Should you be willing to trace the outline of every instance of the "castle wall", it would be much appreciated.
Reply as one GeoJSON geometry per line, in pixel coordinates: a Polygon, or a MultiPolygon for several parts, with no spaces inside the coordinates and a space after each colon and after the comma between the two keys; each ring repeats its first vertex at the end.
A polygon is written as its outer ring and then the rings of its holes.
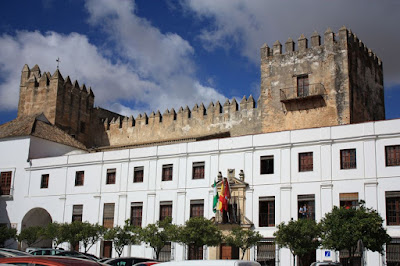
{"type": "Polygon", "coordinates": [[[381,120],[385,120],[384,90],[383,85],[383,69],[381,60],[369,49],[352,33],[348,32],[349,67],[351,92],[351,123],[356,123],[370,121],[381,120]]]}
{"type": "Polygon", "coordinates": [[[212,103],[206,109],[203,104],[197,105],[191,110],[187,107],[185,109],[181,108],[176,113],[174,109],[164,111],[162,115],[159,111],[148,116],[147,114],[139,115],[136,119],[129,117],[122,119],[118,117],[111,120],[106,119],[103,125],[95,131],[103,134],[95,134],[95,146],[120,146],[182,139],[197,138],[224,133],[229,136],[237,136],[257,133],[261,133],[261,121],[260,110],[255,105],[254,99],[250,96],[249,99],[243,98],[239,105],[234,98],[231,103],[228,99],[223,106],[218,102],[212,103]]]}
{"type": "Polygon", "coordinates": [[[285,44],[285,52],[282,54],[282,45],[277,41],[271,49],[265,44],[261,49],[261,99],[264,106],[263,111],[263,132],[269,132],[296,129],[327,126],[350,123],[349,96],[349,86],[347,48],[342,41],[341,32],[337,38],[329,28],[324,35],[324,43],[321,45],[321,37],[315,32],[312,37],[310,45],[303,35],[299,38],[296,50],[294,41],[290,38],[285,44]],[[298,97],[297,78],[308,75],[310,97],[298,97]]]}

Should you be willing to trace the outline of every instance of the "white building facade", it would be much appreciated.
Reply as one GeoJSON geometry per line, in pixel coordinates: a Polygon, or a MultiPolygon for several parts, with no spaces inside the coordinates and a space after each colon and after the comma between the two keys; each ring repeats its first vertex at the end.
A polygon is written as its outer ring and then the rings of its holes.
{"type": "MultiPolygon", "coordinates": [[[[0,171],[11,175],[9,195],[1,195],[0,223],[9,223],[19,231],[26,226],[31,215],[42,216],[42,221],[70,222],[76,217],[91,223],[123,225],[125,220],[133,218],[144,226],[156,222],[164,212],[172,214],[173,223],[182,224],[190,218],[193,206],[201,207],[206,218],[210,219],[216,215],[212,212],[213,192],[212,186],[220,171],[224,177],[229,169],[234,169],[235,177],[243,170],[246,187],[244,208],[241,212],[265,238],[261,244],[249,251],[248,258],[261,261],[269,265],[293,265],[293,258],[289,250],[279,248],[272,243],[277,224],[299,218],[299,207],[307,206],[307,215],[319,221],[335,206],[349,206],[360,200],[364,200],[367,207],[375,208],[384,220],[384,226],[393,240],[384,255],[368,251],[364,257],[366,265],[391,265],[399,250],[400,233],[400,119],[382,121],[252,135],[191,142],[181,142],[173,144],[101,151],[91,153],[31,136],[0,139],[0,171]],[[205,173],[195,177],[195,168],[205,173]]],[[[144,245],[125,248],[123,256],[154,257],[152,249],[144,245]]],[[[182,260],[187,258],[189,251],[184,247],[173,242],[169,251],[172,260],[182,260]]],[[[338,261],[339,254],[321,249],[316,251],[316,260],[338,261]]],[[[105,245],[101,241],[89,252],[101,256],[105,251],[105,245]]],[[[209,248],[204,248],[204,259],[209,259],[209,248]]]]}

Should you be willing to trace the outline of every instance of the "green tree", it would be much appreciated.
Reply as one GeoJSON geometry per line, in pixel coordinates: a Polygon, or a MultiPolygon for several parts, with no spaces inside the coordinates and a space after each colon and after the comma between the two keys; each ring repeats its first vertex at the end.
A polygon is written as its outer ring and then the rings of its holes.
{"type": "Polygon", "coordinates": [[[194,249],[195,257],[199,259],[199,254],[200,248],[205,245],[210,246],[215,246],[219,245],[222,241],[222,233],[213,222],[203,217],[193,217],[186,221],[185,225],[179,229],[179,233],[177,241],[188,246],[188,247],[192,246],[194,249]]]}
{"type": "Polygon", "coordinates": [[[232,246],[235,246],[241,249],[242,253],[242,255],[241,259],[243,260],[246,250],[247,250],[256,245],[262,238],[262,237],[260,233],[253,230],[244,230],[242,227],[238,226],[239,227],[234,227],[230,234],[224,238],[226,243],[232,246]]]}
{"type": "Polygon", "coordinates": [[[349,263],[352,265],[354,258],[355,251],[360,240],[362,241],[364,248],[373,251],[383,253],[383,245],[390,242],[390,237],[382,226],[383,220],[379,214],[374,209],[364,207],[364,202],[360,202],[360,207],[347,209],[335,206],[332,211],[325,216],[321,221],[322,229],[322,244],[324,248],[336,250],[336,251],[347,250],[349,254],[349,263]]]}
{"type": "Polygon", "coordinates": [[[19,234],[17,238],[20,242],[24,242],[30,247],[43,239],[43,236],[44,228],[43,228],[39,226],[33,226],[29,227],[22,229],[20,234],[19,234]]]}
{"type": "Polygon", "coordinates": [[[316,249],[320,246],[320,242],[318,239],[321,233],[321,229],[320,225],[313,220],[305,219],[300,219],[296,221],[291,220],[288,224],[282,223],[277,226],[278,230],[274,234],[275,238],[275,242],[281,247],[289,248],[293,256],[295,266],[295,257],[298,256],[300,264],[301,265],[305,264],[308,259],[308,254],[316,249]]]}
{"type": "Polygon", "coordinates": [[[66,223],[61,226],[61,234],[65,239],[67,243],[68,241],[72,250],[82,239],[82,237],[81,233],[84,229],[84,226],[82,222],[78,221],[73,221],[72,223],[68,224],[66,223]]]}
{"type": "Polygon", "coordinates": [[[82,225],[82,229],[80,233],[79,232],[80,237],[79,237],[81,242],[82,242],[84,248],[84,252],[87,253],[90,248],[96,243],[97,243],[100,238],[101,237],[102,237],[105,231],[104,227],[98,224],[91,224],[87,222],[83,222],[82,225]]]}
{"type": "Polygon", "coordinates": [[[68,225],[66,224],[62,224],[54,222],[47,224],[43,232],[45,238],[50,239],[51,239],[55,248],[56,248],[62,243],[67,242],[68,235],[67,237],[68,225]]]}
{"type": "Polygon", "coordinates": [[[176,240],[178,230],[177,226],[171,223],[172,219],[168,217],[162,221],[158,221],[154,224],[148,224],[146,227],[138,229],[140,241],[145,243],[152,247],[156,254],[156,259],[159,259],[160,252],[163,247],[168,243],[176,240]]]}
{"type": "Polygon", "coordinates": [[[128,219],[123,227],[118,226],[108,229],[104,234],[104,239],[112,241],[113,243],[114,248],[117,253],[119,258],[122,254],[123,250],[126,245],[131,245],[138,244],[139,242],[138,234],[137,234],[136,230],[132,230],[131,226],[129,225],[129,221],[128,219]]]}
{"type": "Polygon", "coordinates": [[[17,230],[13,228],[9,228],[8,226],[0,226],[0,247],[4,247],[6,241],[10,239],[16,239],[17,235],[17,230]]]}

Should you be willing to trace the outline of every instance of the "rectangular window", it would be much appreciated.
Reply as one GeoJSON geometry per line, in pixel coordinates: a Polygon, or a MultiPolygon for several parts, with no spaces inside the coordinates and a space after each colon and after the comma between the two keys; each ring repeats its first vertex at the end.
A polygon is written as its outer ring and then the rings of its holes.
{"type": "Polygon", "coordinates": [[[172,218],[172,202],[168,201],[166,202],[161,202],[160,205],[160,221],[164,220],[165,218],[170,217],[172,218]]]}
{"type": "Polygon", "coordinates": [[[400,225],[400,191],[388,191],[384,194],[386,194],[386,217],[387,225],[400,225]]]}
{"type": "Polygon", "coordinates": [[[115,168],[113,169],[107,169],[106,184],[115,184],[116,180],[116,170],[115,168]]]}
{"type": "Polygon", "coordinates": [[[73,205],[72,218],[72,222],[77,221],[82,222],[83,209],[83,205],[73,205]]]}
{"type": "Polygon", "coordinates": [[[205,162],[193,162],[192,179],[204,179],[204,176],[205,162]]]}
{"type": "Polygon", "coordinates": [[[196,249],[197,248],[193,245],[189,245],[188,248],[188,260],[203,260],[203,247],[199,247],[196,249]]]}
{"type": "Polygon", "coordinates": [[[400,166],[400,145],[395,145],[391,146],[385,146],[385,150],[386,166],[400,166]]]}
{"type": "Polygon", "coordinates": [[[310,194],[306,195],[298,195],[298,218],[301,219],[306,219],[315,220],[315,195],[313,194],[310,194]]]}
{"type": "Polygon", "coordinates": [[[358,193],[341,193],[339,194],[340,202],[340,207],[347,208],[345,209],[356,208],[358,205],[358,193]]]}
{"type": "Polygon", "coordinates": [[[134,202],[132,203],[131,204],[131,225],[139,227],[143,226],[142,225],[142,219],[143,203],[141,202],[134,202]]]}
{"type": "Polygon", "coordinates": [[[171,260],[171,252],[172,248],[171,246],[171,242],[167,242],[161,250],[159,255],[159,259],[158,260],[162,262],[166,262],[171,260]]]}
{"type": "Polygon", "coordinates": [[[342,149],[344,150],[340,150],[340,169],[356,169],[356,149],[342,149]]]}
{"type": "Polygon", "coordinates": [[[104,204],[103,215],[103,226],[106,228],[112,228],[114,224],[114,210],[115,204],[113,203],[106,203],[104,204]]]}
{"type": "Polygon", "coordinates": [[[257,247],[257,262],[258,262],[262,265],[271,266],[275,266],[275,253],[276,247],[273,239],[267,239],[261,242],[258,242],[257,247]]]}
{"type": "Polygon", "coordinates": [[[261,156],[260,161],[260,174],[273,174],[274,172],[274,156],[270,155],[272,156],[261,156]]]}
{"type": "Polygon", "coordinates": [[[48,188],[49,178],[49,174],[43,174],[41,177],[41,183],[40,187],[41,189],[46,188],[48,188]]]}
{"type": "Polygon", "coordinates": [[[309,82],[308,75],[297,76],[297,96],[300,97],[305,97],[309,95],[309,82]]]}
{"type": "Polygon", "coordinates": [[[142,166],[140,167],[134,167],[134,177],[133,182],[135,183],[139,183],[143,182],[144,172],[144,167],[142,166]]]}
{"type": "Polygon", "coordinates": [[[299,153],[299,172],[313,171],[313,152],[307,152],[305,153],[299,153]]]}
{"type": "Polygon", "coordinates": [[[1,195],[10,195],[11,187],[12,173],[11,171],[7,171],[5,172],[1,172],[0,176],[0,180],[1,192],[0,190],[1,195]]]}
{"type": "Polygon", "coordinates": [[[275,225],[275,197],[273,196],[271,197],[260,197],[259,202],[259,227],[274,227],[275,225]]]}
{"type": "Polygon", "coordinates": [[[204,200],[191,200],[190,205],[190,217],[203,217],[204,215],[204,200]]]}
{"type": "Polygon", "coordinates": [[[172,179],[173,169],[173,165],[171,164],[167,164],[169,165],[163,165],[162,170],[162,181],[171,181],[172,179]]]}
{"type": "Polygon", "coordinates": [[[400,238],[392,238],[390,244],[389,242],[386,246],[386,260],[387,266],[396,266],[400,265],[400,238]]]}
{"type": "Polygon", "coordinates": [[[75,182],[75,186],[83,186],[84,184],[84,171],[76,171],[75,182]]]}

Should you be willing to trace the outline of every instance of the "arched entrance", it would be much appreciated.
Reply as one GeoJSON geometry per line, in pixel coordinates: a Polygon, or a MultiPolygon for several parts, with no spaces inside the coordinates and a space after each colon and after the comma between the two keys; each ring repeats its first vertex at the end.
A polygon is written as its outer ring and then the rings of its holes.
{"type": "MultiPolygon", "coordinates": [[[[21,231],[27,228],[34,226],[39,226],[44,227],[48,224],[52,222],[52,218],[48,212],[45,209],[41,208],[33,208],[25,214],[24,218],[22,219],[21,230],[21,231]]],[[[50,240],[43,240],[31,246],[36,247],[52,248],[52,241],[50,240]]],[[[21,246],[22,250],[25,250],[27,247],[24,242],[21,246]]]]}

